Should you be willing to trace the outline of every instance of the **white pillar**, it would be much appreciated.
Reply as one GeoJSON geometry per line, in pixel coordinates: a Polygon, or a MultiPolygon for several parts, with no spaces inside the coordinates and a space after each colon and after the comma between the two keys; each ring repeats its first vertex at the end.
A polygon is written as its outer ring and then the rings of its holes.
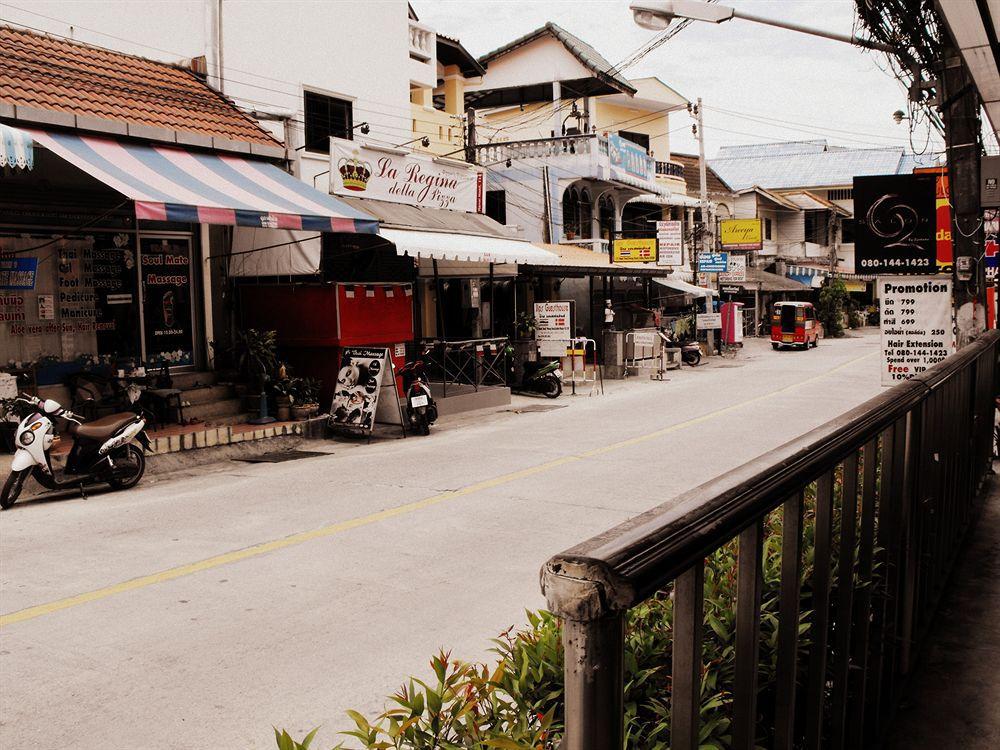
{"type": "Polygon", "coordinates": [[[215,358],[212,345],[214,338],[213,305],[211,266],[210,225],[204,223],[200,225],[200,256],[202,275],[203,327],[207,369],[214,370],[215,358]]]}
{"type": "Polygon", "coordinates": [[[557,137],[561,135],[561,125],[562,121],[560,108],[561,94],[561,83],[555,80],[552,85],[552,131],[554,136],[557,137]]]}

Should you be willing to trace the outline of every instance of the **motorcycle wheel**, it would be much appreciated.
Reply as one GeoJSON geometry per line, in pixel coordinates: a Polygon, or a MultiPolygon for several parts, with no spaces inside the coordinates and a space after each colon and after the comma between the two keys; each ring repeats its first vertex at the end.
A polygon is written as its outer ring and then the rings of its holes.
{"type": "Polygon", "coordinates": [[[689,355],[687,363],[690,366],[694,367],[700,364],[701,356],[700,352],[689,355]]]}
{"type": "Polygon", "coordinates": [[[145,470],[145,456],[143,450],[135,444],[129,444],[112,456],[115,460],[115,471],[108,479],[108,483],[114,490],[123,490],[136,486],[141,479],[145,470]]]}
{"type": "Polygon", "coordinates": [[[427,436],[430,434],[430,425],[428,421],[424,420],[421,424],[420,428],[422,435],[427,436]]]}
{"type": "Polygon", "coordinates": [[[548,377],[543,385],[542,393],[546,397],[552,399],[558,398],[561,394],[562,390],[562,384],[556,377],[548,377]]]}
{"type": "Polygon", "coordinates": [[[18,472],[13,471],[9,474],[0,493],[0,508],[4,509],[8,509],[15,503],[21,492],[24,482],[31,470],[29,469],[24,469],[18,472]]]}

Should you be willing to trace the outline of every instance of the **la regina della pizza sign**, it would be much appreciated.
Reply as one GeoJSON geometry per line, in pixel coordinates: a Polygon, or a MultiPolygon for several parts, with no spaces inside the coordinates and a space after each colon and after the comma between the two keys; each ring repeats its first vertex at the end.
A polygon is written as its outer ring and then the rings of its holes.
{"type": "Polygon", "coordinates": [[[396,149],[384,149],[354,141],[331,138],[331,189],[334,194],[375,199],[431,208],[480,213],[484,211],[483,172],[472,166],[396,149]]]}

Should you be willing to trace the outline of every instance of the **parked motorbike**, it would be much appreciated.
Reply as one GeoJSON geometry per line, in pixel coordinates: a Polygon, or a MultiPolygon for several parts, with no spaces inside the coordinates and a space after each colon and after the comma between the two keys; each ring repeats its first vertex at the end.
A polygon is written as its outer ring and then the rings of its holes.
{"type": "Polygon", "coordinates": [[[424,435],[428,435],[430,431],[430,425],[434,423],[438,416],[437,406],[433,398],[425,370],[424,359],[428,353],[425,348],[417,358],[401,367],[398,372],[403,381],[403,388],[406,400],[406,412],[409,423],[412,428],[424,435]]]}
{"type": "Polygon", "coordinates": [[[114,414],[85,423],[76,415],[51,399],[42,400],[34,397],[21,395],[13,402],[26,407],[27,415],[16,429],[14,440],[16,451],[11,463],[11,470],[0,492],[0,508],[7,509],[17,501],[29,473],[46,489],[53,490],[74,487],[83,492],[85,484],[106,482],[115,490],[129,489],[141,481],[145,468],[145,450],[149,450],[150,442],[144,431],[146,421],[140,414],[129,412],[114,414]],[[55,441],[55,419],[61,419],[68,423],[68,433],[74,440],[63,471],[55,471],[52,467],[50,451],[55,441]]]}
{"type": "Polygon", "coordinates": [[[661,328],[661,333],[667,340],[672,347],[681,349],[681,357],[683,363],[693,367],[699,365],[701,358],[701,350],[696,341],[682,341],[678,339],[667,329],[661,328]]]}
{"type": "MultiPolygon", "coordinates": [[[[560,368],[558,359],[549,362],[539,361],[527,361],[523,363],[523,373],[520,383],[513,383],[513,376],[511,380],[511,390],[516,393],[524,393],[528,392],[539,393],[548,398],[554,399],[561,395],[562,389],[563,372],[560,368]]],[[[512,349],[508,349],[509,355],[512,354],[512,349]]]]}

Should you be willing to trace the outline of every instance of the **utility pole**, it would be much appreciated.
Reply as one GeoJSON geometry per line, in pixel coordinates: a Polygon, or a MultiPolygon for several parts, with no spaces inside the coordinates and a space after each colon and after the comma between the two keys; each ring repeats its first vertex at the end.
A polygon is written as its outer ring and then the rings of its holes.
{"type": "Polygon", "coordinates": [[[980,156],[981,152],[979,108],[980,104],[977,90],[949,34],[945,32],[942,36],[941,111],[945,129],[950,201],[952,206],[952,225],[954,302],[957,348],[963,348],[985,330],[985,271],[982,259],[985,246],[980,193],[980,156]]]}
{"type": "MultiPolygon", "coordinates": [[[[712,238],[710,233],[709,206],[707,192],[707,168],[705,158],[704,134],[702,100],[699,96],[694,109],[696,120],[695,131],[699,146],[699,198],[701,214],[701,223],[700,250],[708,253],[712,250],[712,238]]],[[[707,339],[709,354],[714,353],[714,329],[709,329],[707,333],[707,339]]],[[[698,262],[696,253],[693,263],[695,278],[695,283],[697,283],[698,262]]],[[[713,306],[711,294],[706,300],[706,312],[710,312],[713,306]]],[[[707,289],[712,289],[712,284],[710,279],[707,283],[707,289]]]]}

